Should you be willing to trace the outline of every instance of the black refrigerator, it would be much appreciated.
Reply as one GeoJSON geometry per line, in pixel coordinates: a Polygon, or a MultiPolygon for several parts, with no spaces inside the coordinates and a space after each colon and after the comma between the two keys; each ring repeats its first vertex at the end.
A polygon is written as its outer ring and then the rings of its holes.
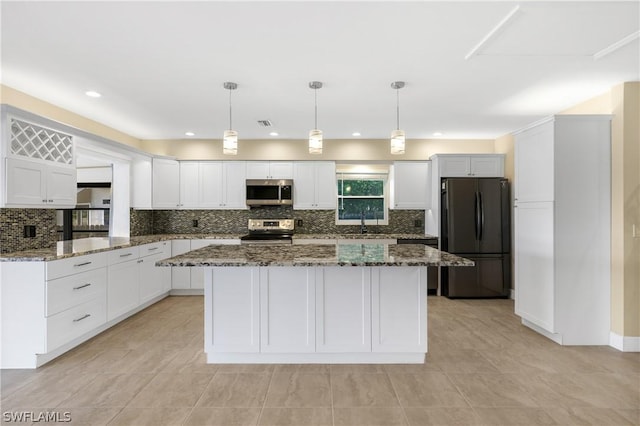
{"type": "Polygon", "coordinates": [[[503,178],[443,178],[441,182],[441,200],[440,249],[475,261],[474,267],[442,267],[440,273],[441,294],[450,298],[502,298],[509,297],[511,280],[510,237],[510,201],[508,180],[503,178]]]}

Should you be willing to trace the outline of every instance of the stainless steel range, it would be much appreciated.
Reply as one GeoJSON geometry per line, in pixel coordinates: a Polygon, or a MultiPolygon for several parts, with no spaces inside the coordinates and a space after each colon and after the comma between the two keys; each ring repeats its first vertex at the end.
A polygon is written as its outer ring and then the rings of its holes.
{"type": "Polygon", "coordinates": [[[294,230],[294,219],[249,219],[248,224],[249,234],[245,235],[240,238],[242,244],[291,244],[294,230]]]}

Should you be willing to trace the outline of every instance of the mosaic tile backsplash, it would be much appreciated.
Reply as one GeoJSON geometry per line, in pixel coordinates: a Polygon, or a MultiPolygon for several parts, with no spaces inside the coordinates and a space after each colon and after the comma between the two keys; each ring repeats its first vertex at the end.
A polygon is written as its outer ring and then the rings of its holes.
{"type": "MultiPolygon", "coordinates": [[[[247,223],[249,218],[294,218],[296,222],[296,233],[316,234],[333,233],[347,234],[360,232],[360,225],[335,225],[335,210],[294,210],[290,207],[277,206],[255,208],[248,210],[172,210],[132,211],[131,236],[136,235],[176,233],[247,233],[247,223]],[[150,223],[152,223],[152,232],[148,232],[150,223]],[[302,227],[298,224],[302,219],[302,227]]],[[[368,225],[368,231],[372,233],[424,233],[424,210],[390,210],[389,225],[368,225]]]]}
{"type": "MultiPolygon", "coordinates": [[[[247,232],[247,223],[249,218],[294,218],[296,222],[296,233],[307,234],[360,233],[360,226],[335,226],[335,212],[331,210],[294,210],[290,207],[275,206],[255,208],[246,210],[130,210],[130,236],[139,236],[152,234],[225,233],[242,234],[247,232]],[[298,220],[302,220],[302,226],[298,225],[298,220]],[[196,220],[198,226],[193,226],[196,220]]],[[[22,209],[2,208],[0,212],[0,253],[4,253],[53,247],[57,243],[56,209],[22,209]],[[37,235],[33,238],[24,237],[24,225],[35,225],[37,235]]],[[[368,232],[373,233],[424,233],[424,210],[389,210],[389,225],[368,225],[368,232]]]]}
{"type": "Polygon", "coordinates": [[[55,247],[58,236],[56,222],[56,210],[50,209],[32,209],[10,208],[2,208],[0,211],[0,253],[8,253],[18,251],[55,247]],[[34,225],[36,232],[35,237],[31,238],[24,237],[24,225],[34,225]]]}

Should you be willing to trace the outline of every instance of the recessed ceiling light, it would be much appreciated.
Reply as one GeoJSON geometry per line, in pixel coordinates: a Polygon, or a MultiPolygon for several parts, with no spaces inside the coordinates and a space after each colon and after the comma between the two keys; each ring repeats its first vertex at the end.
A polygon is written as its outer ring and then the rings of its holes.
{"type": "Polygon", "coordinates": [[[352,136],[357,137],[357,136],[361,136],[361,133],[359,132],[354,132],[353,131],[352,136]]]}
{"type": "Polygon", "coordinates": [[[441,136],[444,134],[440,132],[435,132],[434,131],[433,136],[441,136]]]}
{"type": "Polygon", "coordinates": [[[185,136],[195,136],[195,133],[193,132],[187,131],[189,132],[185,132],[185,136]]]}
{"type": "Polygon", "coordinates": [[[93,98],[97,98],[101,97],[101,94],[99,92],[91,90],[85,92],[86,95],[93,98]]]}
{"type": "Polygon", "coordinates": [[[277,136],[280,134],[277,132],[270,132],[269,135],[272,136],[277,136]]]}

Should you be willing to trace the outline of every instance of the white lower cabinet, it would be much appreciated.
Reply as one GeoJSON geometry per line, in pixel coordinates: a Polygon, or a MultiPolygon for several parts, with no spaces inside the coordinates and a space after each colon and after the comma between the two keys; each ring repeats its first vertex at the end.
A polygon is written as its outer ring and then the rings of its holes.
{"type": "Polygon", "coordinates": [[[47,318],[47,352],[52,351],[94,329],[106,322],[106,299],[102,296],[91,300],[47,318]]]}
{"type": "Polygon", "coordinates": [[[316,352],[371,352],[371,303],[370,268],[346,267],[317,268],[316,289],[316,352]]]}
{"type": "Polygon", "coordinates": [[[108,266],[108,279],[107,302],[108,312],[107,319],[112,320],[122,315],[135,308],[139,305],[140,301],[139,266],[138,259],[134,259],[108,266]]]}
{"type": "Polygon", "coordinates": [[[260,273],[260,287],[261,343],[260,348],[261,352],[274,352],[278,353],[295,352],[302,353],[315,351],[316,344],[315,331],[315,272],[314,268],[294,267],[275,267],[273,268],[261,268],[260,273]]]}
{"type": "Polygon", "coordinates": [[[427,267],[275,267],[219,267],[205,268],[205,350],[209,362],[403,362],[422,363],[427,349],[427,267]]]}
{"type": "Polygon", "coordinates": [[[167,241],[158,243],[148,244],[143,247],[140,252],[139,267],[139,277],[140,303],[144,303],[160,295],[169,291],[171,287],[171,270],[167,267],[159,267],[155,266],[156,261],[170,257],[170,245],[167,241]]]}
{"type": "Polygon", "coordinates": [[[211,351],[216,352],[256,353],[260,351],[260,313],[259,290],[259,268],[233,268],[217,267],[207,269],[205,273],[210,274],[209,279],[213,285],[205,287],[205,343],[211,351]]]}
{"type": "Polygon", "coordinates": [[[427,291],[427,279],[426,270],[421,268],[408,268],[387,267],[383,268],[372,268],[371,277],[372,352],[427,352],[427,319],[426,315],[427,291]]]}

